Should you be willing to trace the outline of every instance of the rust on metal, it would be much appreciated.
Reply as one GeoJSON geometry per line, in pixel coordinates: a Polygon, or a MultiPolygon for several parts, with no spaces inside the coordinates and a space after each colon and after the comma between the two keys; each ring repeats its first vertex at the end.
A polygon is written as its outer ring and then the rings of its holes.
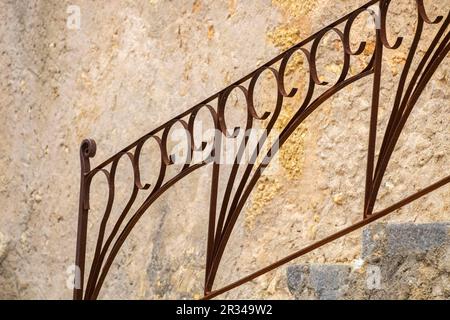
{"type": "Polygon", "coordinates": [[[416,29],[398,85],[390,115],[377,157],[376,139],[382,72],[383,50],[396,50],[403,42],[400,36],[392,45],[387,37],[386,20],[390,0],[372,0],[282,53],[254,71],[135,141],[113,156],[91,169],[90,158],[95,157],[96,145],[92,139],[83,140],[80,150],[81,172],[79,210],[76,250],[76,265],[79,269],[79,277],[74,293],[74,299],[97,299],[114,259],[136,224],[151,205],[172,186],[194,171],[211,164],[211,183],[209,201],[208,229],[205,262],[204,299],[210,299],[239,286],[288,262],[387,215],[400,208],[449,183],[450,175],[387,208],[374,213],[374,207],[385,172],[403,129],[421,94],[450,49],[450,33],[447,29],[450,22],[450,13],[431,19],[427,14],[423,0],[416,0],[417,16],[416,29]],[[268,163],[301,123],[328,99],[357,80],[373,76],[364,202],[361,221],[299,250],[237,281],[220,288],[214,288],[214,284],[224,251],[237,221],[253,189],[266,168],[268,163]],[[271,144],[267,138],[279,116],[286,100],[297,96],[298,88],[286,88],[285,83],[286,68],[293,54],[297,52],[303,54],[309,67],[308,89],[296,112],[277,137],[278,148],[272,148],[267,152],[260,145],[271,144]],[[238,178],[238,171],[242,164],[243,154],[250,146],[247,137],[241,140],[220,200],[219,184],[221,173],[220,151],[223,138],[236,139],[240,131],[252,129],[256,121],[264,123],[267,134],[260,138],[258,146],[251,150],[252,160],[261,155],[264,161],[257,165],[253,162],[245,163],[243,174],[238,178]],[[85,275],[87,232],[91,178],[102,172],[109,186],[108,200],[101,221],[89,273],[85,275]],[[369,12],[376,18],[375,48],[366,67],[357,74],[349,75],[351,56],[362,55],[367,43],[362,41],[356,50],[351,49],[350,34],[354,22],[363,12],[369,12]],[[317,49],[327,32],[334,32],[344,48],[342,70],[335,84],[320,80],[317,70],[317,49]],[[106,231],[114,201],[116,170],[122,157],[131,164],[134,174],[134,182],[130,197],[108,235],[106,231]],[[175,124],[182,125],[188,139],[188,157],[178,173],[169,179],[165,171],[177,160],[168,151],[169,132],[175,124]],[[261,75],[266,72],[272,74],[277,88],[277,97],[274,110],[259,115],[254,104],[255,88],[261,75]],[[142,183],[140,171],[140,157],[142,148],[148,140],[153,140],[159,146],[160,160],[158,177],[154,185],[142,183]],[[233,91],[245,97],[247,111],[245,128],[228,128],[225,116],[228,98],[233,91]],[[197,146],[194,137],[195,122],[201,110],[207,111],[217,132],[212,142],[202,142],[197,146]],[[411,69],[423,31],[426,24],[441,24],[424,55],[411,75],[411,69]],[[212,150],[205,159],[197,163],[192,162],[193,151],[206,150],[209,144],[212,150]],[[135,211],[131,210],[139,194],[146,191],[146,198],[135,211]],[[320,85],[326,89],[319,94],[316,90],[320,85]],[[378,8],[377,13],[373,9],[374,5],[378,8]]]}

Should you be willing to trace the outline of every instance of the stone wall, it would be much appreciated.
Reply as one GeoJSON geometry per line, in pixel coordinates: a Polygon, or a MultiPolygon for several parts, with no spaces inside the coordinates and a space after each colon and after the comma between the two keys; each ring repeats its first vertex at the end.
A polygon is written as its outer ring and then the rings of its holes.
{"type": "MultiPolygon", "coordinates": [[[[74,260],[79,182],[79,144],[84,137],[95,138],[98,147],[93,163],[99,163],[148,131],[256,68],[279,52],[366,2],[359,0],[320,1],[272,0],[245,1],[239,0],[188,0],[67,1],[45,0],[15,1],[7,0],[0,3],[0,138],[0,298],[31,299],[70,299],[72,292],[67,287],[67,270],[74,260]],[[81,11],[80,29],[67,28],[68,5],[78,5],[81,11]]],[[[363,195],[371,81],[367,79],[348,87],[318,109],[293,135],[280,153],[278,166],[259,182],[234,232],[218,275],[217,285],[228,283],[360,219],[363,195]]],[[[193,298],[201,296],[205,250],[209,169],[192,174],[159,200],[139,223],[117,258],[102,290],[101,298],[193,298]]],[[[382,208],[443,177],[449,170],[449,63],[447,58],[425,90],[402,135],[382,185],[377,208],[382,208]]],[[[405,37],[405,44],[398,50],[386,50],[380,119],[381,129],[386,124],[399,76],[415,26],[413,0],[393,1],[388,22],[392,39],[397,33],[405,37]]],[[[387,222],[435,222],[448,220],[450,190],[447,186],[383,219],[387,222]]],[[[281,268],[222,296],[230,298],[291,298],[286,281],[286,267],[281,268]]],[[[361,232],[357,231],[300,259],[294,263],[351,263],[359,258],[361,232]]],[[[324,41],[334,51],[320,50],[319,55],[319,74],[334,80],[340,71],[340,47],[334,47],[335,39],[331,36],[324,41]]],[[[95,235],[105,202],[106,184],[94,180],[90,234],[95,235]]],[[[131,170],[120,163],[121,180],[114,217],[129,195],[131,170]]],[[[425,1],[430,16],[447,13],[450,1],[435,2],[425,1]]],[[[293,65],[292,80],[305,88],[303,64],[300,60],[293,65]]],[[[296,101],[285,107],[276,128],[281,128],[295,111],[296,101]]],[[[417,58],[422,55],[436,28],[427,26],[417,58]]],[[[360,20],[361,31],[354,33],[355,40],[369,39],[371,33],[360,20]]],[[[353,67],[363,67],[374,41],[368,40],[368,50],[353,67]]],[[[150,153],[143,174],[151,178],[154,174],[150,153]]],[[[274,99],[263,90],[266,107],[274,99]]]]}
{"type": "Polygon", "coordinates": [[[315,264],[290,266],[287,271],[288,287],[292,294],[299,299],[446,299],[450,298],[449,279],[450,264],[449,223],[438,223],[416,224],[412,223],[392,224],[378,224],[374,223],[363,230],[361,259],[358,263],[348,264],[315,264]]]}

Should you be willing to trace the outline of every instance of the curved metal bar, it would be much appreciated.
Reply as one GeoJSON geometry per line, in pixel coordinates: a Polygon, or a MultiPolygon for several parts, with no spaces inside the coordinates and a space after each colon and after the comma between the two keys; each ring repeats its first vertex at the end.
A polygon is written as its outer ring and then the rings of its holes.
{"type": "MultiPolygon", "coordinates": [[[[353,24],[356,19],[361,13],[369,11],[367,9],[363,8],[358,10],[357,10],[350,16],[345,25],[344,32],[343,42],[344,44],[344,48],[347,54],[352,55],[360,55],[365,50],[367,43],[366,41],[361,42],[358,48],[355,52],[351,48],[350,39],[350,35],[353,24]]],[[[368,12],[373,16],[372,10],[368,12]]]]}
{"type": "MultiPolygon", "coordinates": [[[[235,138],[238,136],[241,129],[240,127],[235,127],[232,133],[229,133],[227,127],[225,117],[225,113],[226,103],[231,93],[234,89],[239,89],[243,94],[245,98],[247,107],[248,109],[249,103],[249,97],[247,88],[242,85],[232,85],[227,88],[224,92],[220,94],[218,101],[218,115],[219,127],[223,134],[227,138],[235,138]]],[[[248,115],[246,123],[246,129],[251,128],[252,126],[252,117],[248,115]]]]}
{"type": "MultiPolygon", "coordinates": [[[[233,89],[237,88],[241,90],[245,96],[247,109],[247,115],[246,126],[243,138],[240,144],[230,173],[228,179],[228,181],[223,198],[216,229],[216,234],[220,233],[224,223],[227,209],[236,177],[238,172],[240,162],[245,151],[248,140],[246,133],[253,127],[253,118],[259,118],[254,107],[249,95],[249,91],[244,86],[240,85],[241,86],[231,86],[229,90],[226,90],[224,94],[219,101],[219,124],[221,125],[221,129],[225,136],[227,131],[224,119],[225,104],[229,95],[233,89]],[[220,122],[222,118],[223,122],[220,122]]],[[[235,134],[233,134],[232,138],[236,138],[240,128],[235,128],[235,134]]],[[[262,118],[266,118],[271,114],[265,113],[262,118]]]]}
{"type": "Polygon", "coordinates": [[[403,41],[403,37],[398,37],[393,45],[390,45],[389,41],[388,40],[386,30],[387,30],[386,25],[386,21],[387,13],[391,0],[381,0],[380,5],[380,27],[381,32],[380,34],[383,45],[388,49],[395,49],[399,48],[403,41]]]}
{"type": "Polygon", "coordinates": [[[302,112],[307,106],[311,100],[313,96],[315,87],[320,81],[318,78],[317,74],[311,67],[310,56],[310,52],[304,48],[300,47],[295,47],[288,51],[287,51],[280,64],[279,72],[280,82],[279,84],[281,93],[284,97],[293,97],[297,93],[298,89],[294,87],[288,95],[286,93],[284,81],[286,67],[290,59],[295,52],[302,51],[308,63],[309,70],[308,87],[305,97],[302,104],[299,108],[299,112],[302,112]]]}
{"type": "Polygon", "coordinates": [[[428,16],[423,0],[416,0],[417,10],[417,26],[398,85],[395,98],[378,156],[375,162],[377,122],[382,71],[383,49],[396,50],[402,43],[403,37],[398,37],[392,46],[387,39],[386,22],[390,0],[372,0],[275,57],[254,71],[174,118],[148,133],[92,169],[90,165],[90,158],[95,156],[96,143],[89,139],[83,141],[80,148],[81,175],[76,255],[76,265],[80,268],[73,299],[97,299],[112,264],[123,244],[142,216],[158,198],[179,181],[196,170],[212,164],[204,290],[205,298],[209,299],[234,288],[280,266],[285,263],[378,219],[450,182],[449,176],[379,212],[372,213],[380,186],[390,159],[409,116],[430,79],[450,50],[450,32],[445,33],[450,23],[450,11],[445,20],[440,15],[433,19],[428,16]],[[298,251],[237,281],[222,288],[214,289],[214,283],[224,252],[236,223],[250,195],[270,161],[303,121],[336,93],[357,81],[373,75],[373,83],[363,217],[361,221],[298,251]],[[92,179],[100,171],[106,176],[109,190],[107,204],[100,223],[86,288],[84,286],[85,261],[90,190],[92,179]],[[284,101],[297,95],[299,88],[295,85],[288,91],[286,87],[287,66],[296,52],[301,53],[308,64],[308,82],[305,96],[292,117],[276,137],[277,141],[273,145],[269,138],[282,110],[284,101]],[[367,46],[368,41],[361,41],[355,50],[351,45],[351,30],[356,19],[366,10],[380,22],[376,30],[375,49],[363,70],[352,76],[348,76],[353,57],[362,54],[367,46]],[[317,71],[317,53],[322,40],[329,32],[335,33],[343,45],[342,68],[335,84],[320,80],[317,71]],[[114,205],[115,187],[115,176],[119,162],[124,155],[129,159],[133,170],[133,184],[130,196],[116,221],[111,221],[110,215],[114,205]],[[250,130],[262,127],[266,133],[258,137],[256,146],[252,146],[247,135],[240,142],[229,175],[221,175],[221,152],[223,139],[237,139],[245,126],[245,134],[250,130]],[[179,172],[172,177],[166,178],[167,167],[175,163],[174,155],[169,154],[169,138],[172,128],[179,123],[186,133],[187,149],[187,158],[179,172]],[[159,172],[155,184],[143,183],[140,170],[142,149],[149,140],[155,140],[160,154],[159,172]],[[276,102],[273,110],[259,114],[255,106],[255,89],[262,74],[268,72],[275,81],[276,102]],[[215,133],[209,154],[198,163],[193,163],[194,152],[205,152],[209,142],[202,140],[197,144],[194,133],[199,112],[205,108],[209,113],[215,133]],[[229,132],[225,117],[228,98],[234,90],[240,91],[245,101],[246,124],[229,132]],[[424,56],[419,62],[413,74],[409,77],[425,25],[442,23],[424,56]],[[144,192],[146,197],[136,210],[132,210],[139,192],[144,192]],[[251,161],[242,162],[245,151],[251,153],[251,161]],[[372,5],[379,5],[379,15],[373,10],[372,5]],[[262,145],[271,147],[269,151],[262,152],[262,145]],[[318,93],[314,88],[329,85],[318,93]],[[107,227],[111,223],[113,229],[106,235],[107,227]],[[253,161],[262,156],[262,160],[258,165],[253,161]]]}
{"type": "Polygon", "coordinates": [[[145,212],[155,200],[177,182],[190,173],[205,165],[203,164],[197,164],[185,170],[175,177],[170,180],[166,183],[158,190],[155,193],[150,195],[136,212],[130,219],[114,244],[109,255],[108,256],[100,274],[97,284],[90,298],[96,299],[99,293],[108,272],[119,250],[132,230],[133,228],[145,212]]]}
{"type": "Polygon", "coordinates": [[[430,19],[427,14],[426,11],[423,0],[416,0],[416,1],[418,8],[419,14],[422,20],[428,24],[436,24],[442,21],[443,17],[444,16],[438,16],[433,20],[430,19]]]}
{"type": "MultiPolygon", "coordinates": [[[[242,155],[243,151],[247,144],[247,137],[245,137],[234,163],[229,178],[223,199],[220,214],[215,233],[215,241],[213,249],[206,274],[205,293],[210,291],[212,287],[212,283],[210,279],[210,273],[212,270],[215,257],[218,249],[219,239],[222,238],[224,230],[224,222],[226,227],[228,225],[230,217],[230,212],[233,212],[239,197],[249,177],[254,164],[252,161],[248,163],[239,183],[238,187],[232,199],[231,197],[232,191],[242,155]],[[232,200],[229,211],[228,206],[230,200],[232,200]]],[[[259,152],[258,147],[264,143],[272,129],[280,113],[283,100],[282,90],[280,88],[281,83],[278,72],[272,68],[262,68],[251,80],[249,86],[249,102],[251,102],[253,109],[253,94],[257,81],[262,73],[267,70],[271,72],[276,80],[277,86],[277,98],[274,112],[267,126],[266,127],[267,133],[260,138],[253,152],[251,159],[256,159],[259,152]]],[[[267,117],[271,114],[266,112],[267,117]]]]}
{"type": "MultiPolygon", "coordinates": [[[[385,133],[380,150],[380,156],[383,157],[385,153],[386,146],[388,142],[388,139],[391,135],[392,130],[394,125],[398,120],[398,118],[401,113],[399,110],[399,106],[401,102],[402,97],[408,74],[420,40],[422,34],[423,28],[423,20],[419,14],[418,18],[415,35],[407,58],[401,74],[396,94],[394,103],[390,117],[386,128],[385,133]]],[[[366,207],[366,212],[370,211],[370,209],[366,207]]]]}
{"type": "MultiPolygon", "coordinates": [[[[282,60],[286,53],[294,48],[301,47],[311,42],[321,31],[320,30],[300,42],[292,47],[281,53],[264,64],[263,66],[271,66],[282,60]]],[[[176,117],[178,118],[182,118],[192,113],[192,111],[200,105],[205,105],[218,98],[220,94],[228,88],[227,87],[200,102],[191,108],[183,112],[176,117]]],[[[169,121],[165,123],[154,129],[121,150],[121,152],[125,152],[130,150],[134,148],[141,140],[149,136],[154,135],[159,132],[166,127],[169,121]]],[[[354,12],[352,12],[345,15],[341,18],[328,25],[327,28],[335,27],[348,20],[349,18],[354,12]]],[[[245,76],[231,84],[230,86],[234,85],[238,85],[243,83],[252,77],[257,70],[251,72],[245,76]]],[[[367,9],[376,4],[380,2],[380,0],[372,0],[365,4],[356,10],[367,9]]],[[[109,158],[101,163],[97,165],[96,169],[97,168],[105,167],[113,161],[116,155],[114,155],[109,158]]]]}
{"type": "Polygon", "coordinates": [[[102,247],[106,226],[108,220],[113,206],[114,198],[114,179],[107,170],[101,168],[100,172],[104,173],[108,183],[109,188],[107,204],[105,211],[105,213],[103,217],[99,228],[97,241],[93,259],[90,271],[86,288],[86,295],[89,296],[92,287],[95,280],[99,263],[100,256],[100,252],[102,247]]]}
{"type": "MultiPolygon", "coordinates": [[[[230,213],[228,224],[224,227],[224,231],[221,238],[219,240],[215,256],[213,260],[213,267],[211,268],[211,272],[209,276],[209,284],[214,281],[221,259],[235,223],[249,196],[266,167],[261,165],[259,165],[254,175],[243,192],[241,197],[234,211],[230,213]]],[[[329,89],[325,92],[312,103],[310,107],[305,110],[305,112],[298,116],[287,130],[283,131],[279,138],[279,143],[280,149],[298,126],[317,108],[330,97],[348,85],[361,78],[372,73],[368,70],[365,74],[361,74],[348,79],[329,89]]],[[[266,155],[266,158],[272,158],[276,153],[266,155]]]]}
{"type": "MultiPolygon", "coordinates": [[[[325,28],[318,36],[313,42],[311,49],[310,55],[311,55],[310,65],[313,72],[313,78],[317,77],[317,68],[316,66],[317,50],[320,42],[323,38],[328,32],[332,31],[337,34],[343,45],[344,49],[343,55],[344,61],[341,73],[336,83],[342,82],[346,77],[348,73],[350,65],[350,55],[345,48],[346,47],[345,42],[346,42],[345,38],[344,33],[334,27],[332,28],[325,28]]],[[[318,85],[325,85],[329,83],[325,81],[321,81],[317,78],[315,81],[318,85]],[[318,83],[316,81],[320,81],[318,83]]]]}
{"type": "Polygon", "coordinates": [[[386,149],[386,154],[380,160],[379,170],[375,176],[370,198],[369,207],[373,208],[375,203],[378,192],[388,164],[398,140],[399,137],[405,125],[408,118],[425,87],[441,62],[450,50],[450,32],[449,32],[431,60],[429,65],[421,77],[410,99],[408,100],[405,111],[394,132],[386,149]]]}

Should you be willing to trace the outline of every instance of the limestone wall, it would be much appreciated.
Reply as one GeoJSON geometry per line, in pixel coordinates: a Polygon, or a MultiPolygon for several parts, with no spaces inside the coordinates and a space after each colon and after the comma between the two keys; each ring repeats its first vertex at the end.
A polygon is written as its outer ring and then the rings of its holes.
{"type": "MultiPolygon", "coordinates": [[[[74,261],[79,184],[79,144],[86,136],[97,140],[97,154],[92,162],[97,164],[155,127],[251,71],[288,47],[366,2],[359,0],[318,1],[274,0],[193,0],[75,1],[39,0],[19,1],[0,1],[0,205],[0,298],[35,299],[71,299],[72,292],[67,287],[67,270],[74,261]],[[81,15],[80,29],[68,28],[69,5],[78,5],[81,15]]],[[[371,79],[366,79],[348,87],[320,107],[293,135],[280,152],[278,167],[261,179],[237,224],[218,275],[217,285],[228,283],[270,263],[361,218],[370,102],[371,79]]],[[[201,296],[207,224],[208,189],[211,172],[209,167],[192,174],[160,199],[139,223],[117,258],[102,290],[101,298],[193,298],[201,296]]],[[[448,57],[431,80],[406,126],[384,179],[377,208],[382,208],[447,175],[450,155],[449,62],[448,57]]],[[[405,37],[404,45],[397,50],[386,50],[383,68],[382,97],[379,123],[383,129],[388,118],[401,70],[416,25],[414,0],[397,0],[391,6],[388,21],[391,39],[400,34],[405,37]]],[[[385,218],[385,222],[436,222],[449,220],[450,190],[447,186],[385,218]]],[[[232,298],[291,298],[286,281],[286,267],[281,268],[222,296],[232,298]]],[[[300,259],[294,263],[351,263],[359,259],[361,232],[357,231],[300,259]]],[[[340,71],[340,49],[331,35],[324,41],[333,51],[322,50],[319,54],[319,74],[335,80],[340,71]]],[[[105,204],[107,186],[101,181],[94,181],[89,231],[94,236],[105,204]]],[[[117,214],[130,193],[131,169],[121,164],[117,204],[112,216],[117,214]]],[[[363,66],[374,45],[363,18],[354,41],[368,40],[367,51],[353,66],[355,72],[363,66]]],[[[429,15],[448,14],[450,0],[436,2],[425,1],[429,15]]],[[[293,65],[292,79],[303,89],[306,84],[301,60],[293,65]]],[[[282,128],[293,114],[298,101],[294,100],[285,107],[276,128],[282,128]]],[[[424,52],[437,27],[427,26],[415,63],[424,52]]],[[[153,178],[155,173],[149,153],[143,174],[153,178]]],[[[268,108],[272,99],[267,89],[263,95],[268,108]]]]}

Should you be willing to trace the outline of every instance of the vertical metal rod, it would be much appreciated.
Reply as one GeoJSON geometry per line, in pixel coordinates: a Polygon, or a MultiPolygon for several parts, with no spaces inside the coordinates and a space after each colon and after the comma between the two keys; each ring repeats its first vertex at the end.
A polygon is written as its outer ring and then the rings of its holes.
{"type": "Polygon", "coordinates": [[[204,291],[205,296],[211,291],[212,287],[208,285],[207,281],[211,267],[213,253],[215,234],[216,219],[217,203],[218,187],[220,168],[220,158],[221,138],[220,133],[216,131],[216,140],[213,151],[213,157],[212,178],[211,183],[210,206],[209,216],[208,235],[207,243],[206,266],[205,270],[204,291]]]}
{"type": "Polygon", "coordinates": [[[367,162],[366,177],[365,196],[363,218],[366,218],[374,210],[368,206],[372,187],[374,166],[377,128],[378,114],[380,90],[383,45],[381,39],[380,29],[376,29],[376,46],[375,51],[374,74],[372,97],[369,138],[367,162]]]}
{"type": "Polygon", "coordinates": [[[73,295],[73,300],[83,300],[84,279],[85,259],[87,235],[87,226],[89,206],[89,193],[90,179],[85,176],[90,170],[90,163],[89,158],[95,156],[96,148],[95,140],[90,139],[86,139],[81,143],[80,150],[80,162],[81,166],[80,187],[79,210],[77,234],[76,251],[75,264],[76,268],[75,273],[75,279],[73,295]]]}

